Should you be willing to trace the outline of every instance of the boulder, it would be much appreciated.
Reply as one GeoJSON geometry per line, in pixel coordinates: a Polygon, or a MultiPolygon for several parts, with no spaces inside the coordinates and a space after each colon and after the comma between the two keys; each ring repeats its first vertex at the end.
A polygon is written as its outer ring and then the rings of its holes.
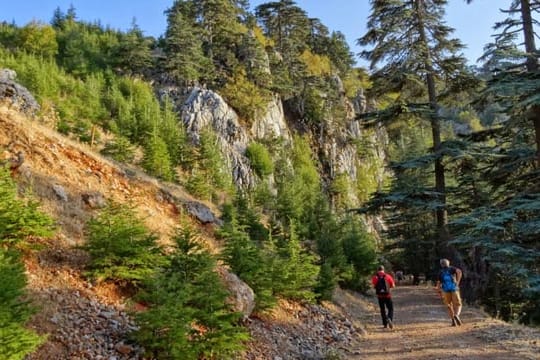
{"type": "Polygon", "coordinates": [[[8,101],[19,110],[29,115],[35,115],[39,110],[41,108],[33,96],[26,88],[15,82],[16,72],[10,69],[0,69],[0,100],[8,101]]]}

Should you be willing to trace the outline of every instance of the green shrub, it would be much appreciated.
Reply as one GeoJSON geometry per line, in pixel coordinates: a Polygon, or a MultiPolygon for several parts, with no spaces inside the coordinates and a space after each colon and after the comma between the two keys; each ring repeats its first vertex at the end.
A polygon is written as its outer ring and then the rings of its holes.
{"type": "Polygon", "coordinates": [[[263,178],[271,174],[274,171],[272,159],[268,151],[264,145],[257,143],[251,143],[246,150],[246,155],[250,161],[252,167],[255,172],[259,177],[263,178]]]}
{"type": "Polygon", "coordinates": [[[17,195],[17,188],[11,177],[8,169],[0,165],[0,245],[15,245],[19,243],[29,236],[48,236],[52,234],[54,228],[52,219],[38,209],[39,205],[36,201],[20,199],[17,195]]]}
{"type": "Polygon", "coordinates": [[[145,145],[145,150],[142,165],[145,170],[151,175],[169,181],[173,180],[173,174],[172,165],[167,146],[163,139],[157,136],[150,135],[150,140],[145,145]]]}
{"type": "Polygon", "coordinates": [[[212,187],[209,181],[205,171],[200,169],[196,165],[191,171],[186,182],[185,182],[184,186],[189,193],[199,198],[207,200],[211,198],[212,194],[212,187]]]}
{"type": "Polygon", "coordinates": [[[12,252],[7,252],[0,247],[0,302],[2,305],[0,308],[0,355],[2,359],[11,360],[15,360],[24,359],[25,356],[35,350],[45,339],[24,327],[34,310],[25,302],[22,299],[25,293],[26,279],[24,272],[24,268],[18,257],[12,252]]]}
{"type": "Polygon", "coordinates": [[[242,119],[247,120],[251,123],[253,119],[262,114],[266,111],[270,98],[269,94],[252,82],[247,78],[245,70],[239,70],[235,72],[233,79],[227,80],[227,84],[221,89],[221,93],[229,105],[231,105],[242,119]]]}
{"type": "Polygon", "coordinates": [[[232,358],[235,353],[243,348],[242,342],[248,339],[248,333],[237,324],[240,318],[240,314],[232,312],[225,303],[228,294],[215,271],[216,262],[210,253],[201,246],[200,241],[188,226],[178,231],[174,239],[176,243],[175,251],[170,255],[170,265],[166,267],[148,282],[139,299],[149,306],[148,310],[137,314],[136,319],[140,328],[135,334],[135,338],[153,358],[173,360],[224,359],[232,358]]]}
{"type": "Polygon", "coordinates": [[[372,234],[368,233],[364,225],[359,221],[351,218],[347,218],[342,222],[343,238],[343,247],[348,263],[352,265],[353,269],[351,278],[347,280],[346,286],[355,290],[366,291],[368,285],[364,280],[368,275],[372,273],[373,269],[376,265],[376,261],[375,240],[372,234]]]}
{"type": "Polygon", "coordinates": [[[111,203],[97,216],[88,222],[86,232],[88,237],[87,242],[82,248],[89,252],[91,259],[87,273],[92,278],[98,281],[112,281],[128,288],[132,287],[136,288],[140,286],[144,280],[153,275],[156,269],[164,263],[161,250],[156,243],[156,236],[151,233],[137,217],[133,209],[127,206],[111,203]]]}
{"type": "Polygon", "coordinates": [[[246,226],[239,224],[237,218],[236,209],[230,207],[224,210],[224,219],[226,219],[224,226],[220,229],[219,234],[225,242],[222,257],[223,261],[230,267],[232,272],[238,276],[252,288],[255,294],[256,308],[262,310],[273,307],[276,303],[276,299],[272,287],[274,274],[280,266],[277,261],[275,249],[267,248],[263,251],[255,242],[251,240],[246,230],[246,226]]]}
{"type": "Polygon", "coordinates": [[[122,162],[128,163],[132,162],[134,158],[135,148],[126,137],[119,136],[111,141],[105,144],[104,148],[100,151],[102,155],[110,156],[117,161],[122,162]]]}
{"type": "Polygon", "coordinates": [[[278,267],[274,268],[278,275],[273,277],[279,281],[274,282],[274,293],[286,298],[297,300],[313,301],[315,298],[314,289],[319,272],[319,268],[315,264],[315,257],[302,246],[295,230],[294,221],[290,226],[290,233],[285,236],[281,239],[278,239],[276,249],[280,260],[278,267]]]}

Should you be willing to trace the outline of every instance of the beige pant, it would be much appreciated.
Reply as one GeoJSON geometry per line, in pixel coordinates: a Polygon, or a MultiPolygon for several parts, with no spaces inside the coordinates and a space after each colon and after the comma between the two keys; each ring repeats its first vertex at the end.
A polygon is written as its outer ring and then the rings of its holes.
{"type": "Polygon", "coordinates": [[[461,312],[462,306],[462,302],[460,296],[459,290],[454,291],[456,292],[442,292],[442,298],[444,303],[447,307],[450,318],[453,318],[455,314],[456,315],[459,316],[461,312]]]}

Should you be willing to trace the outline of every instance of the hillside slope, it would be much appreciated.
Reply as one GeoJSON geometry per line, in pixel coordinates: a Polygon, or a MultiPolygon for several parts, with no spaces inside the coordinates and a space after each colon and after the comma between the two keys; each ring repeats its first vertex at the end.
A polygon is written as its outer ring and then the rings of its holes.
{"type": "MultiPolygon", "coordinates": [[[[129,300],[111,285],[96,285],[87,281],[82,274],[87,260],[86,254],[76,247],[84,242],[84,225],[106,200],[132,204],[144,220],[147,227],[159,235],[162,242],[166,242],[179,220],[181,214],[186,214],[200,231],[211,249],[216,250],[219,245],[213,237],[215,226],[211,220],[218,211],[211,204],[199,202],[174,184],[164,184],[132,168],[128,169],[102,157],[87,146],[70,140],[53,131],[38,119],[30,119],[6,105],[0,105],[0,147],[3,151],[2,159],[13,158],[21,150],[25,155],[24,163],[12,174],[21,191],[29,192],[41,202],[43,210],[54,218],[58,225],[58,233],[51,239],[31,239],[42,246],[40,251],[28,251],[25,258],[31,298],[40,309],[30,325],[40,334],[48,334],[48,341],[28,359],[140,359],[142,351],[136,344],[128,344],[127,335],[136,327],[129,315],[129,300]]],[[[254,316],[247,324],[252,334],[252,340],[242,359],[307,358],[321,358],[327,354],[343,352],[360,333],[340,311],[332,306],[303,306],[283,301],[273,312],[254,316]]]]}

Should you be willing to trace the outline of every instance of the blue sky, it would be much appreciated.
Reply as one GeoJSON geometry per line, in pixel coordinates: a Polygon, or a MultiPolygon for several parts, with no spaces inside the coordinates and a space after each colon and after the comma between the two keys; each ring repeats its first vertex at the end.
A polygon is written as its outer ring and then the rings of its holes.
{"type": "MultiPolygon", "coordinates": [[[[166,20],[164,12],[172,4],[173,0],[2,0],[0,21],[14,21],[19,25],[24,25],[33,19],[47,22],[51,20],[54,11],[58,6],[65,12],[72,3],[75,8],[79,19],[90,21],[100,20],[103,25],[108,25],[116,29],[125,30],[129,28],[134,18],[145,34],[157,37],[165,32],[166,20]]],[[[446,21],[447,25],[456,29],[455,36],[460,39],[467,47],[464,53],[472,65],[482,53],[484,45],[491,41],[492,28],[496,21],[502,20],[504,16],[499,12],[498,8],[508,6],[510,0],[501,1],[489,0],[476,0],[468,6],[464,0],[449,0],[449,4],[446,21]]],[[[319,18],[329,29],[342,32],[349,43],[353,52],[358,53],[361,49],[355,45],[357,39],[365,33],[365,25],[370,9],[368,0],[297,0],[296,3],[307,12],[310,17],[319,18]]],[[[265,0],[251,0],[252,7],[268,1],[265,0]]],[[[364,61],[359,61],[359,65],[365,65],[364,61]]]]}

